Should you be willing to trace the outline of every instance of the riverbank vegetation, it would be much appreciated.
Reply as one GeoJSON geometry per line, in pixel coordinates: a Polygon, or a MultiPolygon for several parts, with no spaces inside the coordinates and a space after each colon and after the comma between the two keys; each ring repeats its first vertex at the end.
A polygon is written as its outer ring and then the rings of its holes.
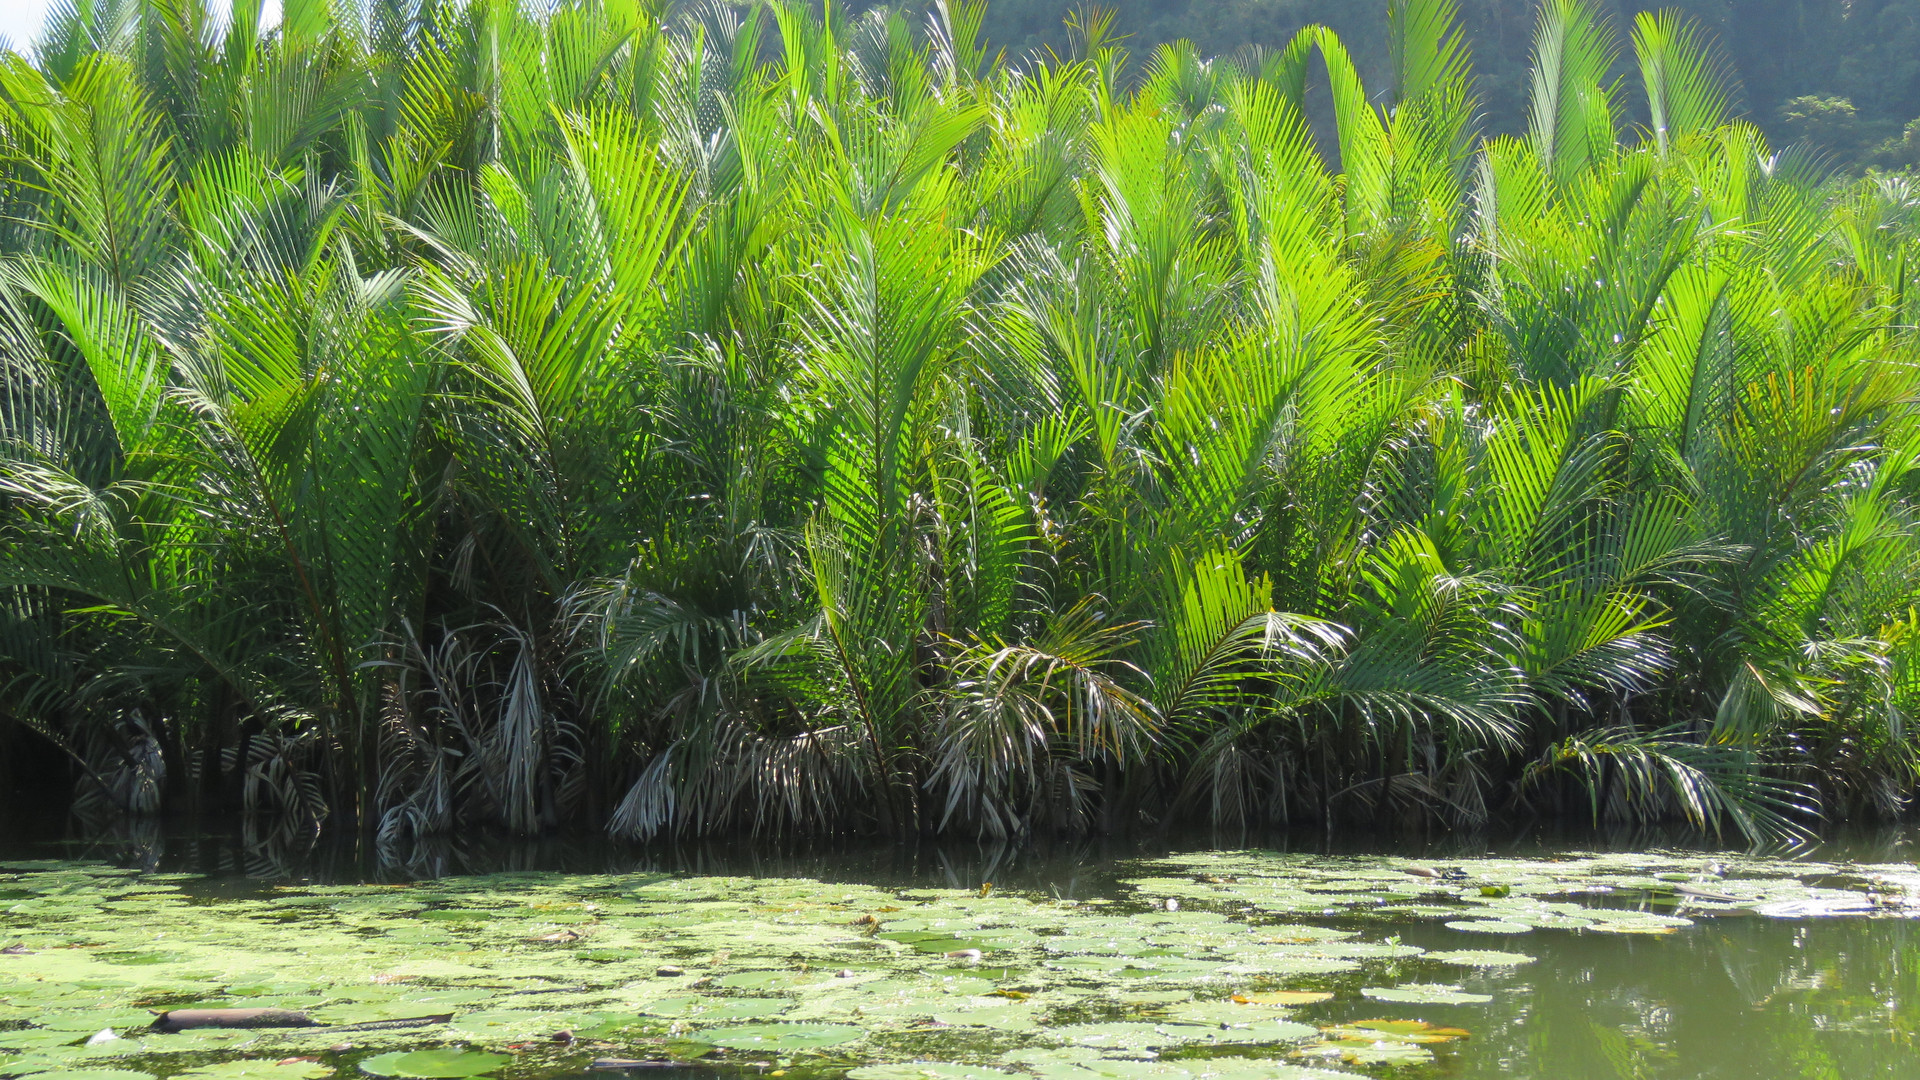
{"type": "Polygon", "coordinates": [[[1010,62],[983,45],[979,3],[938,3],[927,17],[782,2],[666,8],[639,0],[576,0],[536,18],[502,0],[337,7],[293,0],[270,33],[246,0],[228,28],[191,0],[132,0],[67,8],[35,50],[0,64],[2,722],[29,727],[74,762],[78,803],[137,813],[243,811],[302,827],[332,818],[396,839],[490,823],[523,832],[586,823],[632,839],[734,830],[989,834],[1124,829],[1174,818],[1236,824],[1426,820],[1465,826],[1524,813],[1669,820],[1762,840],[1856,813],[1898,814],[1915,784],[1920,535],[1913,509],[1920,203],[1905,178],[1840,181],[1733,116],[1714,44],[1677,15],[1612,28],[1579,0],[1540,9],[1523,136],[1484,137],[1468,42],[1448,0],[1411,0],[1390,10],[1391,78],[1364,86],[1337,34],[1310,28],[1282,49],[1211,62],[1179,43],[1132,56],[1097,13],[1076,18],[1067,55],[1010,62]]]}

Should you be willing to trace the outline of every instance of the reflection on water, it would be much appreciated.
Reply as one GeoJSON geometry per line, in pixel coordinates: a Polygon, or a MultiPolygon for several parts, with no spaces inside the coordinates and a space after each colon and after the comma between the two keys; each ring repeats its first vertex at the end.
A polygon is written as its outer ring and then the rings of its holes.
{"type": "MultiPolygon", "coordinates": [[[[1496,998],[1491,1006],[1438,1008],[1427,1019],[1470,1027],[1476,1036],[1442,1075],[1466,1077],[1509,1076],[1595,1080],[1683,1077],[1782,1078],[1920,1077],[1920,935],[1908,920],[1829,920],[1809,924],[1755,919],[1717,920],[1663,938],[1536,931],[1500,945],[1537,956],[1536,964],[1480,981],[1496,998]]],[[[1403,940],[1429,949],[1458,948],[1460,935],[1424,922],[1405,927],[1403,940]]],[[[1340,1018],[1358,1019],[1362,1005],[1340,1018]]]]}
{"type": "MultiPolygon", "coordinates": [[[[1464,935],[1431,921],[1411,921],[1393,929],[1409,944],[1432,950],[1480,948],[1525,952],[1538,960],[1529,966],[1468,972],[1457,980],[1468,990],[1493,995],[1492,1004],[1385,1009],[1362,998],[1338,976],[1324,980],[1337,999],[1300,1010],[1297,1020],[1324,1025],[1406,1015],[1472,1031],[1472,1038],[1447,1046],[1433,1065],[1374,1072],[1402,1079],[1517,1077],[1545,1080],[1663,1080],[1687,1078],[1846,1080],[1871,1077],[1920,1079],[1920,920],[1725,918],[1657,938],[1547,930],[1509,937],[1464,935]]],[[[275,834],[252,830],[184,832],[124,821],[95,824],[50,840],[0,839],[0,856],[113,860],[126,866],[208,874],[243,890],[271,880],[399,880],[500,871],[728,873],[974,889],[981,884],[1076,899],[1116,895],[1133,859],[1218,847],[1349,853],[1413,854],[1426,859],[1538,855],[1559,850],[1645,850],[1680,847],[1679,837],[1650,834],[1490,837],[1453,835],[1412,839],[1354,835],[1188,836],[1029,845],[700,844],[641,850],[612,847],[591,838],[506,839],[479,835],[432,838],[402,849],[378,849],[349,837],[275,834]]],[[[1886,830],[1839,837],[1807,855],[1829,861],[1912,862],[1915,832],[1886,830]]],[[[677,1068],[636,1073],[647,1080],[714,1080],[712,1070],[677,1068]]],[[[1365,924],[1372,936],[1384,932],[1377,918],[1365,924]]]]}
{"type": "MultiPolygon", "coordinates": [[[[154,818],[114,816],[0,830],[0,856],[105,860],[129,867],[273,881],[393,882],[501,872],[658,872],[811,877],[872,883],[970,888],[983,881],[1072,897],[1082,881],[1109,882],[1113,863],[1185,851],[1252,848],[1319,854],[1395,854],[1438,861],[1482,857],[1531,857],[1561,851],[1715,850],[1689,831],[1642,827],[1553,832],[1543,828],[1506,835],[1459,832],[1403,834],[1306,830],[1256,833],[1195,830],[1128,838],[1098,837],[1025,843],[955,841],[884,843],[869,840],[737,841],[706,840],[642,847],[612,844],[594,833],[521,838],[477,830],[383,845],[347,832],[290,828],[261,819],[243,819],[227,828],[192,830],[154,818]]],[[[1844,859],[1861,862],[1911,862],[1920,857],[1920,832],[1907,827],[1847,831],[1802,854],[1811,859],[1844,859]]]]}

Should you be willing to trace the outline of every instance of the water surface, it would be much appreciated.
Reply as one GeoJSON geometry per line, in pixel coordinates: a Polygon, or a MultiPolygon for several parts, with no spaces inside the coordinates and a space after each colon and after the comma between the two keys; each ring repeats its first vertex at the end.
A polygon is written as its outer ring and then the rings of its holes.
{"type": "MultiPolygon", "coordinates": [[[[1373,836],[1207,837],[1039,846],[709,845],[639,853],[581,840],[440,842],[401,850],[221,834],[166,834],[147,828],[89,840],[0,844],[0,944],[26,947],[0,975],[0,1073],[79,1080],[346,1078],[428,1047],[498,1053],[501,1080],[585,1075],[593,1058],[661,1059],[639,1077],[763,1074],[909,1080],[874,1066],[928,1059],[1048,1080],[1260,1080],[1327,1072],[1401,1078],[1920,1078],[1920,924],[1889,911],[1859,917],[1775,918],[1753,913],[1766,899],[1900,897],[1913,872],[1907,832],[1860,834],[1778,861],[1664,847],[1660,837],[1385,841],[1373,836]],[[94,1017],[123,1036],[144,1009],[263,1004],[307,1009],[333,1025],[452,1011],[453,1026],[396,1033],[219,1033],[190,1046],[155,1036],[74,1049],[48,1023],[90,1036],[94,1017]],[[1290,1007],[1262,1004],[1274,994],[1330,996],[1290,1007]],[[1457,954],[1493,954],[1486,963],[1434,960],[1457,954]],[[561,1027],[582,1029],[571,1044],[551,1041],[561,1027]]],[[[456,1056],[443,1072],[490,1063],[456,1056]]]]}

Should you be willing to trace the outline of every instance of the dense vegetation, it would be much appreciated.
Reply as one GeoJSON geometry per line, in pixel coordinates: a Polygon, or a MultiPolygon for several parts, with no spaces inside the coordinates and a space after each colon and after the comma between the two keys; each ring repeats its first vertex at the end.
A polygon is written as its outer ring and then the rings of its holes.
{"type": "Polygon", "coordinates": [[[225,32],[192,0],[133,0],[68,10],[33,54],[0,65],[4,661],[0,714],[68,751],[83,802],[133,811],[240,808],[297,824],[339,813],[390,839],[491,821],[519,831],[590,821],[626,838],[732,829],[1020,832],[1128,827],[1149,819],[1482,821],[1512,809],[1689,821],[1761,837],[1861,810],[1897,813],[1917,779],[1920,433],[1915,426],[1920,200],[1904,178],[1835,182],[1730,116],[1704,37],[1669,14],[1634,20],[1629,84],[1612,82],[1617,39],[1579,0],[1540,10],[1525,136],[1480,138],[1467,44],[1448,0],[1412,0],[1390,12],[1391,81],[1365,88],[1338,36],[1315,28],[1243,68],[1178,45],[1133,58],[1091,17],[1057,63],[997,64],[980,43],[981,5],[952,0],[924,22],[781,2],[668,11],[634,0],[579,0],[535,19],[503,0],[350,10],[290,1],[276,31],[256,35],[253,5],[225,32]],[[1328,95],[1335,123],[1322,141],[1302,117],[1308,96],[1328,95]]]}
{"type": "MultiPolygon", "coordinates": [[[[1914,170],[1920,167],[1920,0],[1592,0],[1595,13],[1627,26],[1642,11],[1672,7],[1709,33],[1717,44],[1715,63],[1737,76],[1733,111],[1761,127],[1778,146],[1802,142],[1850,169],[1914,170]]],[[[1339,32],[1368,85],[1389,79],[1393,57],[1376,0],[1107,0],[1099,5],[1115,12],[1115,28],[1137,52],[1169,40],[1191,39],[1204,55],[1233,54],[1252,48],[1279,49],[1308,24],[1323,24],[1339,32]]],[[[1536,0],[1461,0],[1458,12],[1473,46],[1478,90],[1489,130],[1516,134],[1524,131],[1536,0]]],[[[983,28],[988,39],[1017,53],[1033,48],[1065,49],[1068,40],[1061,17],[1080,6],[1071,0],[993,0],[983,28]]],[[[1610,74],[1630,77],[1630,63],[1622,62],[1610,74]]]]}

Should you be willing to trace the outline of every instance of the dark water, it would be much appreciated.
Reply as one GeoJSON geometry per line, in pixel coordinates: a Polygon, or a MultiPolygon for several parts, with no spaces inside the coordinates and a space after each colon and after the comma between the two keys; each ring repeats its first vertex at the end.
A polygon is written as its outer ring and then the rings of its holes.
{"type": "MultiPolygon", "coordinates": [[[[1920,919],[1836,919],[1798,921],[1714,919],[1663,937],[1545,931],[1469,944],[1535,955],[1534,965],[1469,973],[1458,979],[1467,990],[1493,994],[1492,1004],[1417,1007],[1421,1019],[1467,1029],[1473,1037],[1438,1049],[1434,1065],[1364,1071],[1409,1080],[1515,1077],[1543,1080],[1850,1080],[1867,1077],[1920,1079],[1920,919]]],[[[1174,852],[1255,847],[1320,853],[1409,854],[1425,858],[1538,855],[1564,851],[1675,849],[1682,839],[1661,834],[1412,837],[1314,833],[1258,837],[1201,835],[1012,846],[710,843],[646,850],[613,847],[589,837],[526,841],[471,835],[386,851],[346,839],[167,830],[148,824],[36,839],[18,832],[0,839],[0,857],[102,859],[151,869],[208,874],[210,895],[247,893],[263,882],[397,880],[511,870],[595,873],[651,871],[805,877],[873,884],[972,888],[991,880],[997,888],[1079,899],[1119,895],[1118,879],[1137,872],[1136,860],[1174,852]]],[[[1920,831],[1895,829],[1841,835],[1803,853],[1824,861],[1912,862],[1920,848],[1920,831]]],[[[1320,1025],[1407,1014],[1344,993],[1332,1002],[1302,1009],[1295,1019],[1320,1025]]],[[[1461,936],[1426,920],[1385,928],[1374,918],[1366,924],[1369,936],[1398,932],[1406,943],[1436,950],[1462,948],[1461,936]]],[[[637,1074],[659,1080],[718,1076],[710,1070],[674,1069],[637,1074]]],[[[1335,977],[1323,980],[1328,989],[1352,989],[1335,977]]]]}

